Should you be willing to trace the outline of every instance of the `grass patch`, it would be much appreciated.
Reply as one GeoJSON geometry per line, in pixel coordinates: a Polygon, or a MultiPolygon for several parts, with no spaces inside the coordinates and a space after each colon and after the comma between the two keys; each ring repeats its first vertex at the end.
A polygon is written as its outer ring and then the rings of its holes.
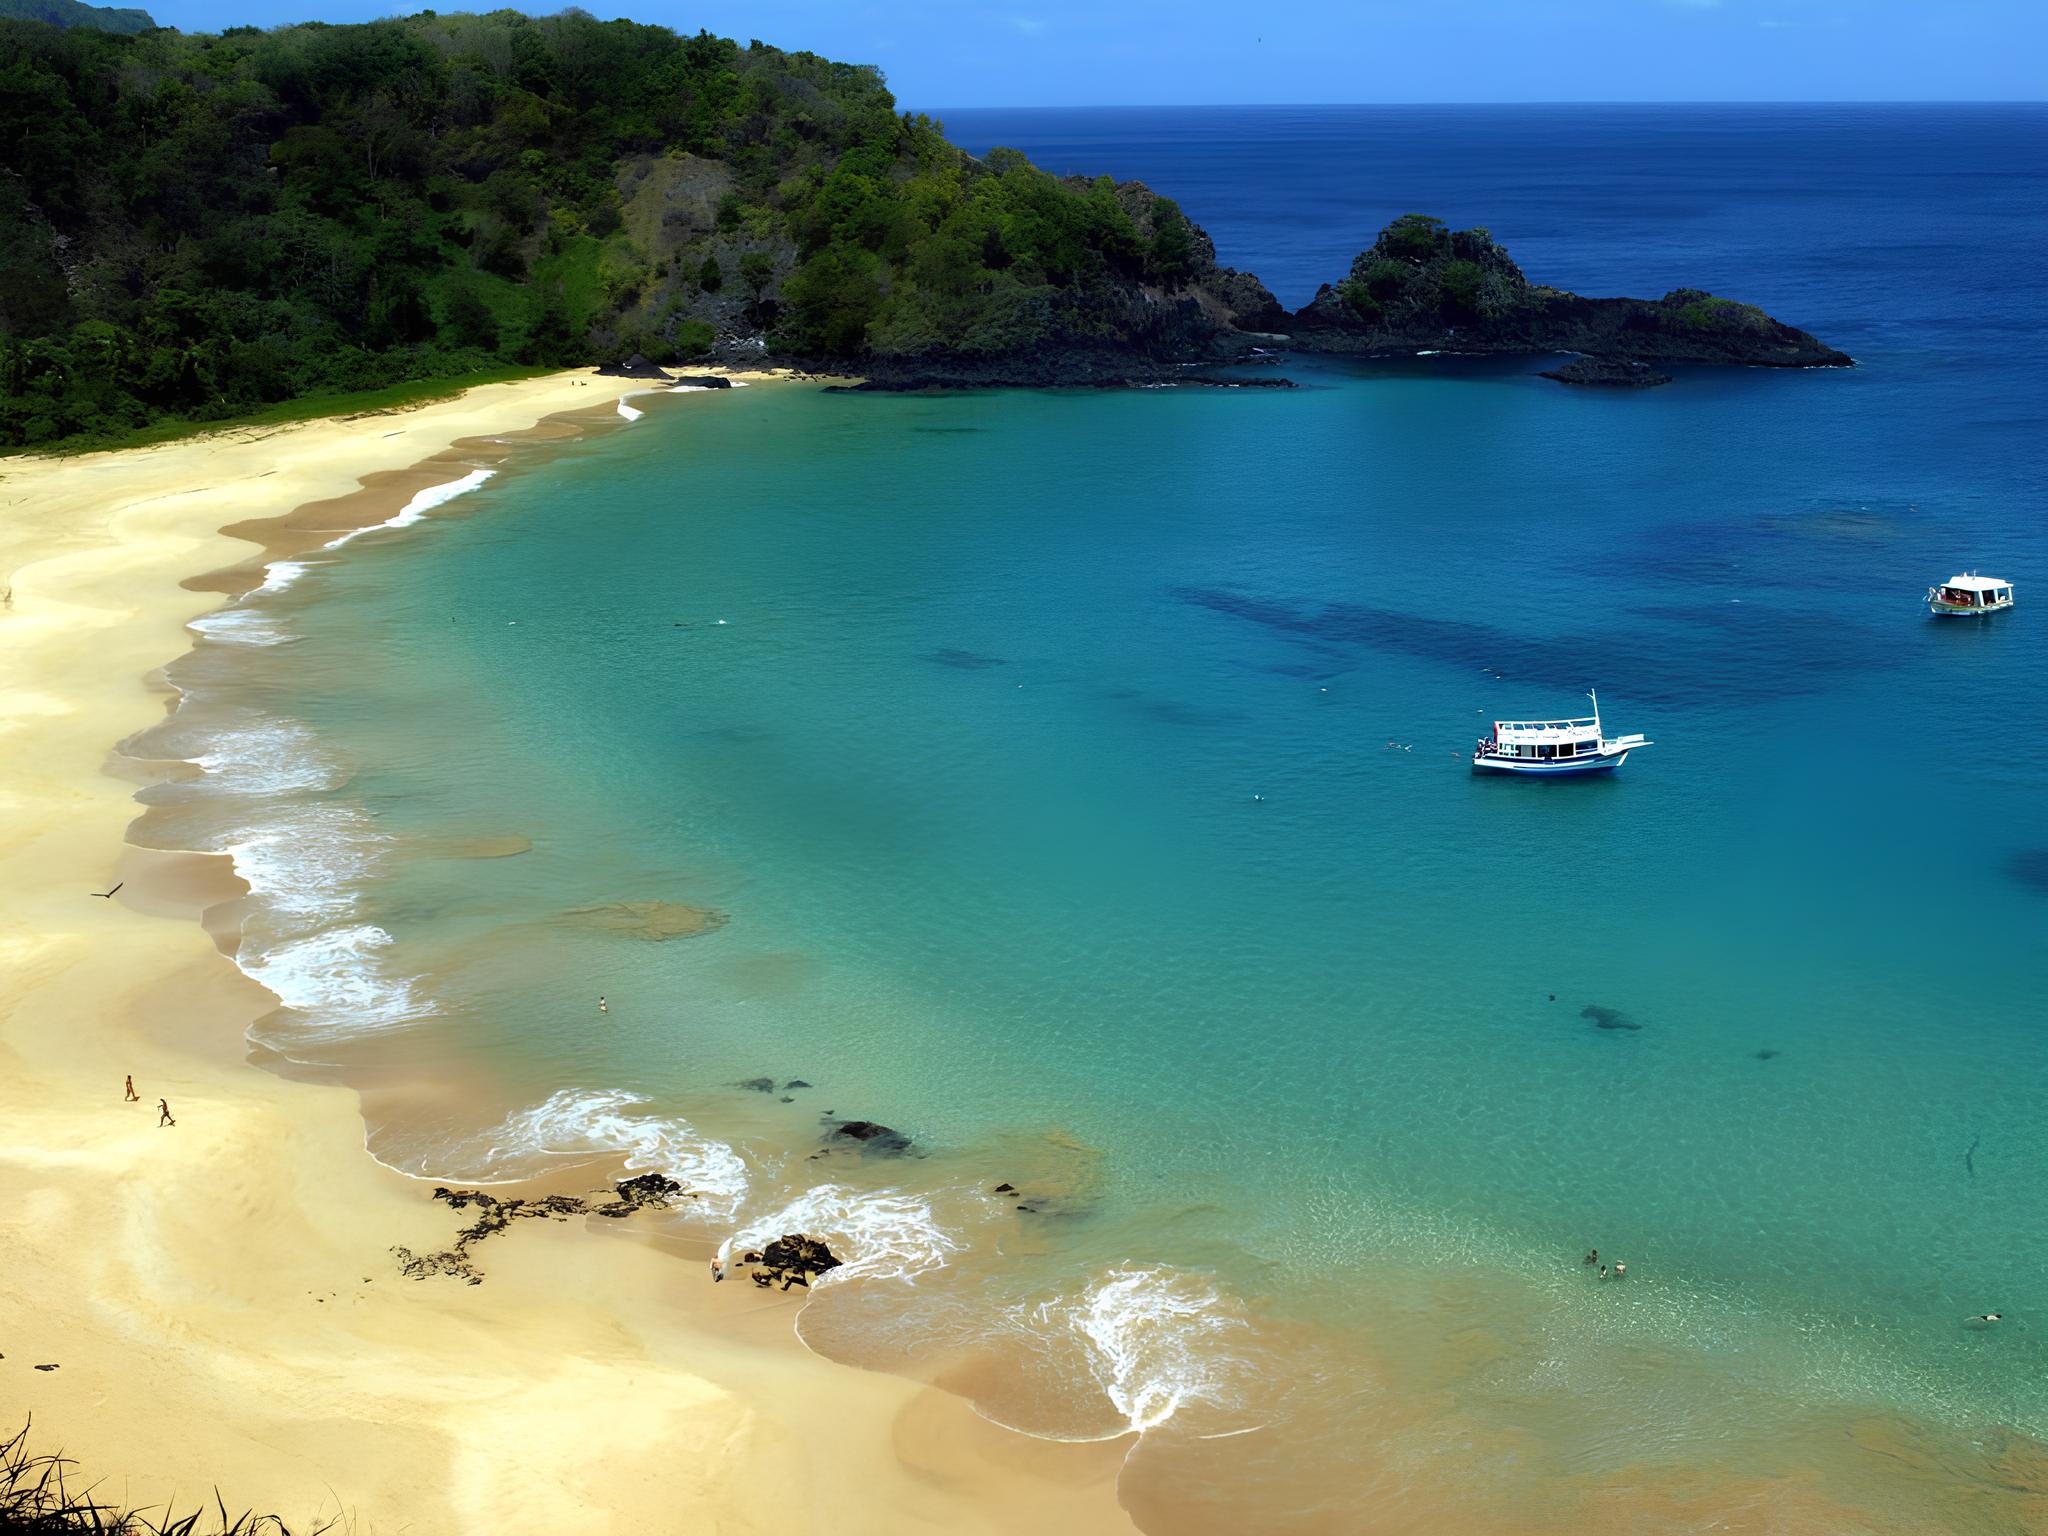
{"type": "MultiPolygon", "coordinates": [[[[0,1442],[0,1532],[7,1536],[75,1536],[75,1532],[99,1536],[292,1536],[290,1529],[279,1517],[246,1511],[232,1516],[216,1490],[211,1511],[203,1507],[181,1517],[170,1510],[125,1510],[96,1498],[96,1484],[79,1489],[70,1482],[76,1463],[62,1455],[30,1452],[27,1425],[10,1438],[0,1442]]],[[[306,1533],[317,1536],[335,1527],[331,1521],[306,1533]]]]}
{"type": "Polygon", "coordinates": [[[206,420],[164,420],[123,432],[89,437],[73,437],[48,447],[29,447],[10,450],[10,455],[57,457],[146,446],[240,428],[285,425],[302,421],[394,411],[455,397],[472,387],[520,380],[562,371],[554,367],[507,364],[436,378],[401,382],[371,390],[311,395],[253,408],[246,413],[206,420]]]}

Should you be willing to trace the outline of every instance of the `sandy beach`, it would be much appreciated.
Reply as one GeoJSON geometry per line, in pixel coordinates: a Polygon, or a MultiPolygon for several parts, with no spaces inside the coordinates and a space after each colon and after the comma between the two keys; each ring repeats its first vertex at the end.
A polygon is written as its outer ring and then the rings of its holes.
{"type": "Polygon", "coordinates": [[[226,859],[127,847],[136,786],[166,769],[122,759],[115,745],[159,719],[174,697],[158,674],[192,644],[185,624],[260,577],[260,561],[387,518],[419,489],[457,478],[479,459],[455,444],[525,431],[571,434],[646,384],[576,372],[487,387],[406,411],[216,434],[152,448],[0,465],[0,1084],[0,1433],[33,1417],[35,1448],[65,1451],[107,1502],[188,1510],[218,1491],[229,1509],[277,1513],[296,1531],[336,1519],[355,1532],[752,1530],[813,1523],[846,1532],[1130,1532],[1114,1489],[1122,1447],[1050,1445],[994,1428],[941,1390],[822,1361],[794,1339],[795,1302],[709,1281],[638,1220],[527,1222],[486,1250],[488,1283],[403,1279],[390,1247],[445,1248],[460,1221],[422,1186],[369,1159],[355,1093],[280,1079],[249,1064],[244,1028],[275,1001],[219,953],[234,935],[219,909],[239,892],[226,859]]]}

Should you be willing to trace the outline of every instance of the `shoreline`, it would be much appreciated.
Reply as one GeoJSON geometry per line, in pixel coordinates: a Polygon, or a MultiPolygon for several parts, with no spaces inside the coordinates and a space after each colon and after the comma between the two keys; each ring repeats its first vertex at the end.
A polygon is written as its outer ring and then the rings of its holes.
{"type": "Polygon", "coordinates": [[[215,1485],[229,1503],[312,1523],[343,1513],[363,1528],[588,1530],[812,1518],[849,1530],[1132,1531],[1116,1495],[1122,1446],[1062,1446],[1003,1430],[939,1387],[833,1363],[795,1338],[793,1301],[676,1282],[675,1253],[694,1244],[641,1223],[537,1223],[489,1253],[489,1286],[401,1282],[388,1247],[443,1248],[457,1225],[417,1181],[369,1157],[357,1091],[252,1069],[244,1032],[276,999],[228,963],[240,888],[230,857],[129,844],[136,787],[176,770],[113,751],[175,706],[162,669],[193,647],[187,623],[264,580],[265,567],[390,520],[417,492],[458,478],[482,450],[561,441],[627,418],[619,404],[648,383],[577,372],[486,386],[424,406],[59,459],[0,461],[1,637],[16,661],[1,691],[11,766],[0,775],[5,923],[0,928],[0,1183],[11,1191],[0,1224],[13,1262],[0,1277],[0,1391],[45,1448],[61,1447],[110,1500],[190,1508],[215,1485]],[[181,1123],[156,1127],[158,1096],[181,1123]],[[143,1103],[119,1102],[129,1072],[143,1103]]]}

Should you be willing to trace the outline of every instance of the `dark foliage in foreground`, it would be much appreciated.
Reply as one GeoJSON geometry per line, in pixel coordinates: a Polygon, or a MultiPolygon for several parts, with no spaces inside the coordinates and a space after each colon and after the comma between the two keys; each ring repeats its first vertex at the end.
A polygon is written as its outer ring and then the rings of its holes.
{"type": "MultiPolygon", "coordinates": [[[[77,1463],[58,1454],[33,1452],[30,1447],[28,1425],[0,1444],[0,1536],[160,1536],[292,1536],[291,1530],[279,1517],[248,1512],[232,1516],[216,1491],[212,1510],[202,1508],[180,1517],[170,1510],[123,1510],[97,1499],[94,1484],[79,1489],[72,1481],[77,1463]]],[[[331,1522],[306,1533],[315,1536],[334,1527],[331,1522]]]]}

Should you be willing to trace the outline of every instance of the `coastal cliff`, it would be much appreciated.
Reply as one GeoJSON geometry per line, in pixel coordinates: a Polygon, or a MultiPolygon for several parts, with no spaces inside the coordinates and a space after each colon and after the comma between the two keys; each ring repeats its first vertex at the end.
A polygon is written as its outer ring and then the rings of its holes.
{"type": "Polygon", "coordinates": [[[1291,317],[1292,345],[1301,350],[1344,354],[1433,350],[1483,354],[1578,353],[1588,357],[1638,362],[1794,367],[1849,366],[1853,359],[1755,307],[1694,289],[1672,290],[1659,299],[1588,298],[1532,282],[1485,228],[1452,231],[1436,218],[1412,213],[1394,221],[1353,262],[1344,280],[1321,287],[1313,301],[1291,317]]]}
{"type": "Polygon", "coordinates": [[[1047,174],[1013,148],[969,156],[929,116],[899,112],[878,71],[801,53],[570,12],[534,19],[512,11],[194,35],[0,22],[0,139],[16,147],[0,178],[0,447],[117,442],[165,423],[228,421],[286,403],[526,368],[703,360],[858,375],[877,388],[1224,381],[1203,370],[1284,345],[1317,352],[1575,353],[1621,360],[1817,367],[1849,359],[1751,307],[1686,289],[1654,301],[1584,298],[1531,283],[1488,234],[1412,215],[1392,224],[1344,277],[1291,316],[1255,275],[1219,266],[1211,239],[1173,199],[1140,182],[1047,174]]]}

